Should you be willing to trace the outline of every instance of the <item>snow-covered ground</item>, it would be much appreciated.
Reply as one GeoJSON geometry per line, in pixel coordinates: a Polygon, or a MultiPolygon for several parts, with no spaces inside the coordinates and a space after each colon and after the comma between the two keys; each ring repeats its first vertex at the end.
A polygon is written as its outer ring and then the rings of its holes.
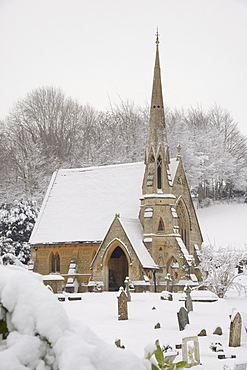
{"type": "MultiPolygon", "coordinates": [[[[113,343],[117,339],[121,339],[121,343],[129,350],[143,358],[145,346],[159,338],[162,345],[170,344],[173,348],[177,344],[181,343],[183,337],[197,335],[202,329],[206,329],[207,337],[199,337],[199,341],[202,365],[194,367],[197,369],[208,369],[212,370],[221,369],[233,368],[235,363],[242,362],[247,362],[247,338],[243,329],[242,347],[236,348],[228,348],[229,334],[229,315],[234,307],[247,316],[247,298],[243,294],[239,297],[236,292],[230,291],[225,298],[213,303],[194,302],[194,311],[190,313],[190,323],[183,332],[178,331],[177,312],[184,303],[179,300],[181,294],[174,294],[174,301],[162,301],[159,293],[132,293],[132,300],[129,304],[129,321],[117,321],[117,302],[116,293],[107,292],[103,293],[91,293],[83,294],[83,301],[73,302],[66,301],[61,303],[69,316],[85,323],[107,343],[113,343]],[[226,356],[237,355],[236,359],[218,360],[218,353],[212,352],[209,347],[212,342],[220,342],[223,346],[226,356]],[[223,336],[212,335],[217,326],[222,326],[223,336]],[[158,322],[162,325],[160,329],[153,329],[158,322]]],[[[247,204],[216,204],[210,207],[197,210],[205,244],[210,242],[217,247],[245,247],[247,243],[247,230],[246,226],[247,216],[247,204]]],[[[181,360],[181,351],[176,360],[181,360]]]]}
{"type": "MultiPolygon", "coordinates": [[[[186,326],[185,331],[179,331],[178,326],[177,313],[180,307],[184,306],[184,302],[180,301],[181,293],[174,294],[174,301],[168,301],[160,300],[160,293],[132,293],[132,301],[128,303],[129,316],[129,320],[123,321],[118,321],[117,316],[117,294],[113,292],[105,292],[103,293],[84,293],[82,301],[72,302],[66,301],[61,303],[67,312],[68,316],[86,324],[107,343],[114,343],[116,339],[121,339],[121,344],[125,346],[126,350],[133,352],[140,358],[144,358],[144,348],[159,338],[161,346],[169,344],[174,349],[176,344],[181,344],[184,337],[195,336],[204,328],[207,332],[207,336],[203,337],[198,337],[202,364],[194,367],[196,369],[201,369],[216,370],[224,369],[224,365],[228,365],[225,369],[233,369],[235,363],[247,362],[247,337],[243,330],[242,346],[237,348],[232,348],[228,347],[229,335],[229,315],[234,307],[247,315],[246,296],[238,297],[235,292],[230,292],[226,298],[213,303],[193,302],[194,311],[189,314],[190,324],[186,326]],[[229,359],[221,360],[217,358],[220,353],[214,352],[209,348],[211,344],[216,342],[222,344],[226,356],[237,355],[236,359],[229,359]],[[219,325],[223,332],[222,336],[212,334],[219,325]],[[153,329],[158,322],[162,327],[159,329],[153,329]]],[[[179,354],[176,359],[176,362],[182,360],[182,354],[180,349],[179,354]]]]}
{"type": "MultiPolygon", "coordinates": [[[[201,364],[194,367],[196,369],[218,370],[223,369],[233,369],[235,364],[247,362],[247,338],[245,329],[242,329],[242,340],[241,347],[233,348],[228,347],[229,335],[229,316],[234,308],[240,311],[247,326],[247,299],[245,295],[238,296],[236,291],[230,291],[225,298],[212,303],[194,302],[194,310],[189,315],[190,324],[182,331],[178,330],[177,312],[184,302],[179,300],[183,293],[175,293],[173,301],[160,300],[160,293],[132,293],[132,300],[128,303],[129,321],[117,321],[117,292],[89,293],[80,294],[83,300],[59,302],[56,296],[43,286],[41,276],[29,272],[24,268],[0,266],[0,299],[7,312],[1,308],[0,319],[6,319],[10,333],[6,340],[0,341],[0,370],[20,370],[24,369],[49,370],[149,370],[151,365],[144,360],[144,348],[159,339],[162,346],[168,344],[174,348],[176,344],[181,344],[182,338],[196,335],[205,328],[208,336],[199,337],[201,364]],[[218,359],[218,353],[212,352],[209,346],[214,342],[222,344],[226,358],[236,354],[236,358],[218,359]],[[224,333],[220,337],[212,333],[219,325],[224,333]],[[119,338],[126,349],[117,349],[114,343],[119,338]],[[153,328],[158,322],[162,326],[158,329],[153,328]]],[[[238,246],[244,247],[246,242],[246,224],[247,204],[235,204],[231,205],[217,205],[199,210],[199,218],[205,241],[208,237],[217,247],[238,246]]],[[[179,350],[176,362],[181,360],[181,350],[179,350]]]]}
{"type": "Polygon", "coordinates": [[[217,204],[217,203],[209,207],[197,209],[197,213],[205,244],[210,244],[217,248],[223,247],[240,248],[244,249],[247,245],[247,203],[233,203],[217,204]]]}

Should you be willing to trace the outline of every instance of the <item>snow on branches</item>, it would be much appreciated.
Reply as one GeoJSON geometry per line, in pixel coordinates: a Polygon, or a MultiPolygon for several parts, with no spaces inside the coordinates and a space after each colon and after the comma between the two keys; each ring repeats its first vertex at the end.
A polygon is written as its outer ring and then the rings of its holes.
{"type": "Polygon", "coordinates": [[[240,250],[235,250],[223,248],[216,250],[212,245],[202,247],[201,258],[201,262],[199,266],[202,273],[203,281],[202,285],[206,286],[220,298],[224,297],[229,288],[234,287],[240,290],[241,288],[240,284],[234,280],[241,273],[246,273],[246,262],[247,252],[240,250]]]}
{"type": "Polygon", "coordinates": [[[30,256],[30,248],[28,241],[36,220],[38,212],[35,201],[16,201],[10,204],[4,203],[0,206],[0,255],[4,264],[15,264],[16,258],[23,263],[28,263],[30,256]]]}

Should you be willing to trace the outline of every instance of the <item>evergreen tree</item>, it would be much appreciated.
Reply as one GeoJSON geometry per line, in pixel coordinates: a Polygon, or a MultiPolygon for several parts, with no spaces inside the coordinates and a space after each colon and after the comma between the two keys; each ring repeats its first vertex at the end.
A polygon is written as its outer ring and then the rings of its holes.
{"type": "Polygon", "coordinates": [[[30,246],[28,242],[37,217],[38,212],[35,201],[25,201],[21,201],[10,204],[5,203],[1,205],[0,210],[0,255],[3,256],[7,254],[12,254],[16,256],[21,262],[27,264],[30,258],[30,246]]]}

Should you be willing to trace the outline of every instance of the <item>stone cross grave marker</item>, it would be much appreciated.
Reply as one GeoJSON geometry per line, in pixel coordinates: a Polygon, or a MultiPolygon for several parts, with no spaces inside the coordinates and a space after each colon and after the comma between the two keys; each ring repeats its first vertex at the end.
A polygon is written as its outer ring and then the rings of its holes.
{"type": "Polygon", "coordinates": [[[119,294],[117,298],[118,300],[118,320],[128,320],[128,308],[127,306],[128,298],[125,292],[123,287],[120,287],[119,292],[119,294]]]}
{"type": "Polygon", "coordinates": [[[167,273],[166,278],[165,276],[166,286],[166,291],[171,292],[172,288],[171,290],[172,280],[170,274],[171,273],[167,273]]]}
{"type": "Polygon", "coordinates": [[[191,288],[188,286],[187,285],[184,289],[184,291],[186,295],[185,303],[185,307],[188,311],[189,312],[193,311],[193,306],[192,299],[190,294],[191,292],[191,288]]]}
{"type": "Polygon", "coordinates": [[[130,280],[128,276],[125,278],[124,285],[125,283],[125,292],[127,296],[129,303],[131,300],[130,290],[129,288],[130,280]]]}
{"type": "Polygon", "coordinates": [[[200,364],[200,358],[199,345],[198,338],[197,336],[193,336],[191,337],[187,337],[182,339],[182,349],[183,361],[185,361],[187,362],[186,367],[187,368],[200,364]]]}
{"type": "Polygon", "coordinates": [[[229,347],[237,347],[241,345],[241,335],[242,323],[242,319],[240,313],[235,311],[232,316],[230,326],[229,343],[229,347]]]}
{"type": "Polygon", "coordinates": [[[189,320],[188,313],[187,309],[183,307],[181,307],[179,311],[180,312],[177,312],[178,321],[179,325],[179,329],[180,331],[184,330],[186,325],[189,324],[189,320]]]}

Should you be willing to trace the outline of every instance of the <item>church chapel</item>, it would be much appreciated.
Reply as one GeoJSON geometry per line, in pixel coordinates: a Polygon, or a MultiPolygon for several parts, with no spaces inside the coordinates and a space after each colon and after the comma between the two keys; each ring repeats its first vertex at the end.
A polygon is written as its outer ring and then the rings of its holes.
{"type": "Polygon", "coordinates": [[[109,291],[118,290],[128,276],[135,291],[164,291],[168,286],[175,291],[183,289],[186,284],[196,286],[202,277],[198,265],[200,261],[200,248],[203,240],[182,162],[180,145],[178,145],[176,158],[170,158],[167,137],[162,90],[159,54],[159,38],[157,33],[156,38],[156,50],[148,135],[145,150],[145,162],[72,169],[59,169],[53,174],[37,220],[30,239],[32,251],[32,262],[30,267],[36,272],[45,275],[44,279],[55,291],[63,289],[69,292],[81,292],[102,290],[109,291]]]}

